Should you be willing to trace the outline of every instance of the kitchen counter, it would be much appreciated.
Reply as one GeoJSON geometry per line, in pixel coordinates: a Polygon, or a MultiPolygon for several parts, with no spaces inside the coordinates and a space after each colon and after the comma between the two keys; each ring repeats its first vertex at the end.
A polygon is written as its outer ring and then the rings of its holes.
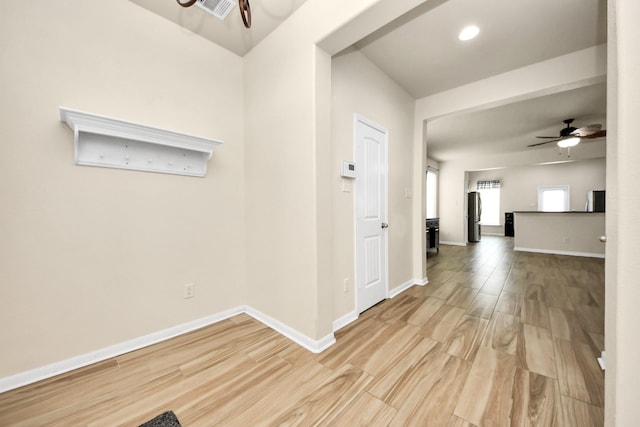
{"type": "Polygon", "coordinates": [[[577,211],[561,211],[557,212],[541,211],[514,211],[514,213],[539,214],[604,214],[601,212],[597,212],[577,211]]]}
{"type": "Polygon", "coordinates": [[[567,255],[604,258],[605,252],[605,244],[599,241],[599,237],[605,234],[605,213],[599,212],[571,211],[567,212],[515,211],[514,223],[515,228],[514,249],[519,251],[549,253],[567,255]]]}

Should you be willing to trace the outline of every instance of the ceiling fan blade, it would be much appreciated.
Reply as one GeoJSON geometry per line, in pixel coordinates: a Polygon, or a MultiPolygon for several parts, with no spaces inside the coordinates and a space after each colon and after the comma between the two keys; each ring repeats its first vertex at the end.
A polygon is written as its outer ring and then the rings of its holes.
{"type": "Polygon", "coordinates": [[[557,138],[556,136],[556,139],[548,141],[541,142],[529,145],[526,147],[530,147],[529,148],[538,146],[554,142],[556,142],[562,139],[563,138],[557,138]]]}
{"type": "Polygon", "coordinates": [[[588,126],[579,128],[570,133],[572,136],[585,137],[600,131],[602,129],[602,125],[600,124],[593,124],[588,126]]]}
{"type": "Polygon", "coordinates": [[[600,130],[598,131],[582,137],[580,138],[588,139],[592,139],[604,137],[606,136],[606,130],[600,130]]]}

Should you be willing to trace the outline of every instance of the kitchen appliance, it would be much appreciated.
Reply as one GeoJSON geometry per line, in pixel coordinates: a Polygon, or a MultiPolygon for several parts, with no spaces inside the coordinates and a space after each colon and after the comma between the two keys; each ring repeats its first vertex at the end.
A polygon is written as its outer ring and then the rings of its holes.
{"type": "Polygon", "coordinates": [[[480,221],[482,210],[482,206],[480,194],[479,192],[468,192],[468,242],[476,242],[480,241],[481,237],[481,228],[480,221]]]}
{"type": "Polygon", "coordinates": [[[588,191],[587,195],[586,212],[605,212],[605,203],[606,195],[605,190],[593,190],[588,191]]]}
{"type": "Polygon", "coordinates": [[[426,229],[427,251],[435,248],[438,253],[439,251],[439,218],[427,218],[426,221],[426,229]]]}
{"type": "Polygon", "coordinates": [[[513,237],[515,236],[514,223],[514,213],[512,212],[505,212],[505,236],[509,237],[513,237]]]}

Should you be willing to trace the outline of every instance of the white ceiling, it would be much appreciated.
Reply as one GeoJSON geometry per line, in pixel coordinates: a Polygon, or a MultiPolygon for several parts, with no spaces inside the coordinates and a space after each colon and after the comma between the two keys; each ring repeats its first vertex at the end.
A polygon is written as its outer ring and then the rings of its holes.
{"type": "Polygon", "coordinates": [[[238,7],[234,8],[224,21],[220,20],[197,6],[186,8],[179,6],[175,0],[130,0],[130,1],[179,25],[225,48],[241,57],[262,40],[307,0],[251,0],[252,24],[251,29],[246,29],[243,25],[238,7]]]}
{"type": "MultiPolygon", "coordinates": [[[[389,76],[417,99],[502,73],[606,42],[606,0],[431,0],[437,3],[436,7],[419,8],[357,43],[356,47],[389,76]],[[457,35],[462,28],[472,24],[481,28],[478,37],[468,42],[459,41],[457,35]]],[[[443,161],[482,154],[486,155],[527,150],[527,145],[537,142],[535,135],[556,135],[563,126],[562,119],[575,118],[574,126],[579,127],[594,123],[606,124],[606,89],[604,83],[594,86],[529,100],[488,110],[456,115],[435,120],[427,125],[428,155],[436,160],[443,161]]],[[[588,143],[603,143],[601,138],[588,143]]]]}
{"type": "MultiPolygon", "coordinates": [[[[402,17],[403,25],[391,24],[356,44],[357,48],[411,94],[415,98],[420,98],[521,67],[603,43],[606,39],[606,0],[448,0],[425,13],[415,16],[406,23],[408,16],[402,17]],[[480,27],[480,33],[473,41],[461,42],[457,37],[462,28],[472,24],[480,27]]],[[[413,13],[421,13],[420,8],[413,13]]]]}
{"type": "MultiPolygon", "coordinates": [[[[416,99],[545,60],[606,42],[606,0],[431,0],[360,41],[354,46],[416,99]],[[480,27],[479,37],[463,43],[457,39],[458,32],[469,23],[480,27]]],[[[471,155],[524,151],[527,145],[537,141],[535,135],[557,135],[565,118],[575,118],[575,127],[596,123],[606,124],[606,93],[604,83],[592,87],[588,87],[477,112],[461,114],[435,120],[428,125],[428,149],[430,158],[443,161],[471,155]]],[[[173,0],[129,0],[184,27],[242,56],[265,37],[300,6],[306,0],[251,0],[254,24],[250,30],[244,29],[237,8],[222,22],[197,7],[182,8],[173,0]]]]}
{"type": "MultiPolygon", "coordinates": [[[[572,126],[580,128],[591,124],[602,124],[605,128],[606,112],[606,83],[602,83],[590,86],[505,105],[495,108],[463,114],[447,116],[427,123],[428,156],[440,161],[454,160],[464,157],[510,153],[529,150],[538,150],[547,147],[558,147],[553,143],[534,148],[526,148],[531,144],[542,142],[537,136],[559,136],[560,130],[566,126],[562,121],[571,118],[576,118],[572,126]]],[[[584,144],[603,143],[604,139],[583,140],[584,144]]]]}

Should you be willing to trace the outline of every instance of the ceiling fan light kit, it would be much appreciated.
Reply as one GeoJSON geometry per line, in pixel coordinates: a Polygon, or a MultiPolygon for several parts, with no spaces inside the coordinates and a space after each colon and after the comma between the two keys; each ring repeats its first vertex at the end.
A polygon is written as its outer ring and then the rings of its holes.
{"type": "Polygon", "coordinates": [[[577,145],[580,141],[580,137],[570,137],[568,138],[559,140],[557,143],[558,146],[562,148],[572,147],[577,145]]]}

